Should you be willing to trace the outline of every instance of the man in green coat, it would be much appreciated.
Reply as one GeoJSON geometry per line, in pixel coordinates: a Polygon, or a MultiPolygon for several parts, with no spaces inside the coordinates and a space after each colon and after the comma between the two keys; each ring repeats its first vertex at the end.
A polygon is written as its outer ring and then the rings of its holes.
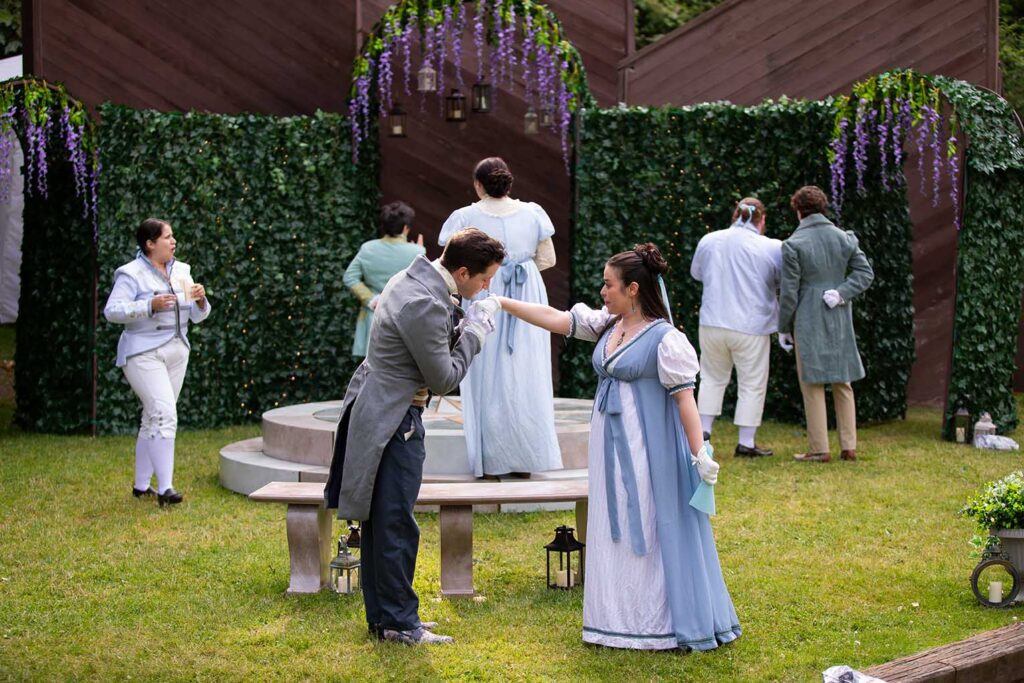
{"type": "Polygon", "coordinates": [[[835,406],[842,460],[856,460],[856,418],[854,394],[850,383],[863,378],[865,373],[857,347],[852,314],[852,301],[869,287],[874,277],[872,268],[852,231],[842,231],[823,215],[829,205],[825,193],[817,186],[804,186],[794,194],[790,203],[800,221],[796,230],[782,245],[783,262],[780,286],[779,343],[787,352],[796,347],[797,372],[803,398],[810,446],[809,452],[793,456],[798,461],[827,462],[831,460],[828,438],[824,384],[831,384],[835,406]]]}

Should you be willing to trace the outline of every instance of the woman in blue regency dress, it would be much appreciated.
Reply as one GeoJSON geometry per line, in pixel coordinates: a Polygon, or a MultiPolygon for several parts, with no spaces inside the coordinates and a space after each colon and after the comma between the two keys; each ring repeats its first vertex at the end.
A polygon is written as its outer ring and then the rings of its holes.
{"type": "MultiPolygon", "coordinates": [[[[511,316],[498,314],[495,334],[474,361],[460,387],[469,466],[476,477],[530,473],[562,468],[562,459],[555,431],[549,333],[537,327],[520,324],[511,316]]],[[[509,196],[513,177],[504,161],[496,156],[479,161],[474,171],[474,187],[480,200],[453,213],[442,227],[438,243],[443,247],[454,233],[466,227],[475,227],[502,242],[508,254],[491,286],[492,291],[513,299],[547,305],[547,292],[539,271],[554,265],[555,258],[551,238],[555,229],[546,212],[536,203],[520,201],[509,196]]],[[[484,298],[490,292],[482,292],[477,298],[484,298]]]]}
{"type": "Polygon", "coordinates": [[[605,264],[601,311],[577,304],[569,311],[500,298],[503,310],[525,321],[563,335],[598,342],[592,360],[599,379],[592,420],[589,453],[589,502],[584,592],[583,641],[615,648],[710,650],[739,637],[742,631],[721,571],[709,517],[688,504],[699,482],[716,483],[718,468],[705,446],[693,391],[699,367],[697,355],[685,335],[668,322],[669,314],[661,294],[661,276],[668,266],[655,246],[648,243],[614,256],[605,264]]]}

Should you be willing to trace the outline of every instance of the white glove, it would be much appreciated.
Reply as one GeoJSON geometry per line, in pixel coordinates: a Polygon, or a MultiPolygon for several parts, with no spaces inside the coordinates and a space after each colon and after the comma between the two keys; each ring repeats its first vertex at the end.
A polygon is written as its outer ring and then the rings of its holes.
{"type": "Polygon", "coordinates": [[[709,452],[710,444],[705,442],[698,453],[691,456],[692,463],[696,468],[701,480],[713,487],[717,482],[720,465],[713,460],[709,452]]]}
{"type": "Polygon", "coordinates": [[[792,351],[794,347],[793,338],[791,334],[779,332],[778,337],[778,341],[779,345],[782,349],[788,353],[792,351]]]}
{"type": "Polygon", "coordinates": [[[471,310],[475,308],[482,311],[492,318],[501,310],[501,303],[496,294],[490,294],[489,296],[483,299],[472,302],[470,306],[471,310]]]}
{"type": "Polygon", "coordinates": [[[838,291],[834,289],[830,289],[823,292],[823,300],[830,309],[834,308],[838,305],[845,303],[838,291]]]}
{"type": "Polygon", "coordinates": [[[371,310],[375,310],[377,306],[380,295],[375,295],[367,302],[366,306],[371,310]]]}
{"type": "Polygon", "coordinates": [[[479,340],[482,348],[488,335],[495,331],[495,325],[492,310],[500,309],[500,304],[496,300],[492,301],[488,298],[474,302],[467,308],[465,317],[461,325],[463,332],[473,333],[479,340]]]}

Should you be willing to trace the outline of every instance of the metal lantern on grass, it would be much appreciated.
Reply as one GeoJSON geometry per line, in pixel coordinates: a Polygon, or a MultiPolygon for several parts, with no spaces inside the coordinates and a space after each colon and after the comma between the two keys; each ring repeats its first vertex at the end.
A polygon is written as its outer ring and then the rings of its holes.
{"type": "Polygon", "coordinates": [[[407,114],[399,104],[395,104],[388,114],[388,121],[389,137],[407,137],[406,132],[406,128],[407,114]]]}
{"type": "Polygon", "coordinates": [[[973,436],[975,439],[979,436],[992,435],[997,435],[997,427],[992,420],[990,414],[986,412],[982,412],[978,420],[973,427],[973,436]]]}
{"type": "Polygon", "coordinates": [[[417,88],[419,92],[437,92],[437,72],[428,64],[424,64],[417,73],[417,88]]]}
{"type": "Polygon", "coordinates": [[[357,592],[361,589],[360,580],[360,561],[351,554],[343,538],[338,539],[338,555],[329,563],[329,579],[331,590],[341,594],[349,594],[357,592]]]}
{"type": "Polygon", "coordinates": [[[955,437],[956,443],[971,443],[971,417],[969,412],[965,407],[961,406],[956,412],[954,417],[955,437]]]}
{"type": "Polygon", "coordinates": [[[453,88],[450,95],[446,97],[446,120],[450,122],[466,122],[466,99],[457,88],[453,88]]]}
{"type": "Polygon", "coordinates": [[[472,86],[472,111],[475,113],[490,113],[492,100],[490,84],[483,81],[479,81],[472,86]]]}
{"type": "Polygon", "coordinates": [[[535,135],[539,133],[539,118],[535,110],[531,106],[524,116],[524,133],[528,135],[535,135]]]}
{"type": "Polygon", "coordinates": [[[583,584],[584,552],[585,545],[576,539],[573,534],[574,528],[563,526],[556,527],[554,540],[545,546],[547,553],[547,584],[549,589],[561,589],[568,590],[583,584]]]}

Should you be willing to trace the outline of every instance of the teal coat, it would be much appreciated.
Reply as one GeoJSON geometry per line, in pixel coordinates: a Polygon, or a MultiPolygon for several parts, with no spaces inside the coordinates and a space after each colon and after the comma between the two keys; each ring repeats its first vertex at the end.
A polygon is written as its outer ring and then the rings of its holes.
{"type": "Polygon", "coordinates": [[[367,355],[367,346],[374,313],[367,305],[372,298],[382,292],[387,283],[395,274],[409,266],[417,255],[426,253],[424,247],[407,241],[403,235],[372,240],[362,244],[357,254],[344,273],[343,282],[360,300],[361,305],[352,348],[352,355],[363,357],[367,355]]]}
{"type": "Polygon", "coordinates": [[[870,286],[874,276],[872,268],[852,231],[842,231],[821,214],[811,214],[803,219],[792,235],[782,245],[783,264],[780,287],[779,331],[793,334],[797,342],[801,365],[803,382],[811,384],[847,383],[862,379],[865,373],[857,347],[852,314],[852,301],[870,286]],[[823,291],[837,289],[844,302],[831,310],[822,299],[823,291]]]}

